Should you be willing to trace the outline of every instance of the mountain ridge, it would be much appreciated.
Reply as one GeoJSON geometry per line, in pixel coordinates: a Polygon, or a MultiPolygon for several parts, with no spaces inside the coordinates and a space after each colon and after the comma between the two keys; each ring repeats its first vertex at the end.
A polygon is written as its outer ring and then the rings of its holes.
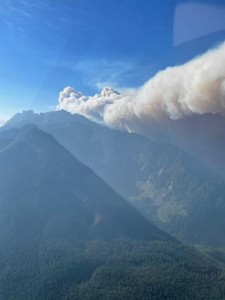
{"type": "MultiPolygon", "coordinates": [[[[61,144],[83,163],[89,167],[110,186],[125,198],[156,225],[169,233],[186,242],[206,244],[213,246],[225,246],[225,237],[223,233],[225,226],[223,215],[225,211],[225,188],[224,181],[198,159],[186,153],[181,149],[162,141],[153,141],[137,134],[122,132],[99,125],[78,115],[72,115],[64,111],[59,111],[37,115],[33,121],[39,128],[51,134],[61,144]]],[[[1,130],[2,134],[8,128],[15,126],[23,126],[25,122],[14,123],[9,121],[7,125],[1,130]]]]}
{"type": "Polygon", "coordinates": [[[0,299],[34,300],[47,299],[51,300],[94,299],[196,299],[220,299],[224,293],[224,265],[221,261],[212,259],[219,254],[206,255],[193,248],[183,244],[151,224],[89,169],[81,163],[49,134],[42,131],[33,124],[0,132],[0,294],[0,299]]]}
{"type": "MultiPolygon", "coordinates": [[[[147,238],[154,234],[167,238],[167,235],[156,228],[146,220],[99,178],[95,175],[93,171],[83,165],[77,160],[50,135],[40,130],[34,125],[27,125],[13,132],[13,136],[11,143],[5,150],[0,153],[0,162],[2,166],[0,173],[1,182],[0,187],[1,194],[5,195],[6,199],[3,198],[1,204],[3,208],[2,217],[3,223],[7,221],[3,215],[8,215],[10,208],[10,202],[17,197],[23,199],[22,204],[17,200],[15,204],[18,210],[30,221],[29,212],[37,222],[39,218],[45,220],[40,226],[44,226],[48,220],[55,220],[51,226],[56,226],[59,230],[61,222],[69,233],[70,227],[67,221],[69,220],[73,226],[77,227],[77,231],[78,237],[83,236],[89,236],[109,237],[115,235],[115,237],[126,236],[136,236],[136,238],[147,238]],[[23,207],[28,210],[28,214],[24,213],[23,207]],[[79,232],[79,228],[84,228],[84,232],[79,232]],[[48,209],[44,210],[45,205],[48,209]],[[63,215],[58,217],[64,211],[63,215]],[[40,214],[36,214],[37,210],[40,214]]],[[[16,221],[20,225],[20,218],[18,214],[16,221]]],[[[9,132],[9,137],[12,132],[9,132]]]]}

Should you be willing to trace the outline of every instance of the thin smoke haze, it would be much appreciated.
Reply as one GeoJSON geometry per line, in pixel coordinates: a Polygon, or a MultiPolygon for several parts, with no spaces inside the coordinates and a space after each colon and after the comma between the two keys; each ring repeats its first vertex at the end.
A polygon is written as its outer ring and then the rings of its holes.
{"type": "Polygon", "coordinates": [[[4,126],[6,122],[6,120],[2,118],[0,118],[0,127],[4,126]]]}

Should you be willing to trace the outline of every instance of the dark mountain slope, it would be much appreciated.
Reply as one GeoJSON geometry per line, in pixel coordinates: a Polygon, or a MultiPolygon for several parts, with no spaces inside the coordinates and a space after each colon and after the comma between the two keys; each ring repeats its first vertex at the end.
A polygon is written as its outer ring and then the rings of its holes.
{"type": "Polygon", "coordinates": [[[31,112],[24,112],[13,117],[1,131],[11,127],[20,127],[28,122],[32,122],[45,131],[51,134],[66,148],[83,163],[91,168],[112,187],[124,197],[128,199],[143,213],[157,225],[179,238],[189,242],[209,244],[215,246],[225,246],[225,183],[211,169],[192,156],[165,142],[151,141],[137,134],[130,134],[107,128],[90,121],[79,115],[72,115],[64,111],[38,114],[31,112]]]}
{"type": "Polygon", "coordinates": [[[143,138],[137,135],[138,141],[133,140],[128,134],[107,128],[90,121],[82,116],[78,115],[72,115],[65,111],[51,112],[50,113],[36,114],[30,111],[15,115],[6,125],[5,128],[21,127],[28,123],[32,123],[37,125],[41,129],[55,137],[55,139],[73,154],[80,161],[94,170],[96,174],[102,178],[114,189],[124,197],[136,194],[138,190],[135,183],[136,182],[135,173],[137,169],[133,162],[134,148],[130,151],[128,148],[131,142],[138,149],[134,150],[139,152],[139,141],[143,138]]]}
{"type": "Polygon", "coordinates": [[[12,255],[1,251],[0,262],[0,299],[33,300],[41,300],[45,299],[52,300],[96,299],[145,300],[151,299],[162,300],[185,300],[189,299],[202,300],[224,300],[225,288],[224,268],[192,248],[183,245],[162,241],[140,241],[122,239],[110,241],[99,240],[85,241],[67,239],[61,240],[47,241],[27,247],[19,246],[12,255]]]}
{"type": "Polygon", "coordinates": [[[34,235],[57,236],[70,236],[80,238],[98,238],[127,237],[151,239],[156,237],[160,239],[169,238],[168,236],[150,224],[124,200],[119,196],[89,169],[83,165],[49,135],[41,131],[33,125],[27,125],[21,129],[5,132],[0,135],[0,141],[5,141],[7,134],[11,140],[0,150],[0,214],[1,236],[25,237],[29,238],[34,235]]]}
{"type": "Polygon", "coordinates": [[[150,224],[88,168],[83,165],[49,135],[32,125],[28,125],[22,128],[5,131],[0,134],[0,283],[0,300],[32,300],[112,299],[223,299],[225,282],[224,266],[204,256],[199,252],[178,242],[150,224]]]}

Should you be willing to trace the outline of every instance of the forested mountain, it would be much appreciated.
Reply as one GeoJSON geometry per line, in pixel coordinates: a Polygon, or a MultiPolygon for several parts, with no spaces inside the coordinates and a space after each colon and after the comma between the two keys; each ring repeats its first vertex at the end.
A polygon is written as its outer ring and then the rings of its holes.
{"type": "Polygon", "coordinates": [[[11,249],[1,249],[0,263],[0,300],[40,300],[44,299],[53,300],[79,300],[88,299],[93,300],[121,299],[134,300],[138,299],[143,300],[153,299],[158,300],[187,300],[191,299],[200,300],[224,300],[225,286],[224,266],[219,264],[208,257],[189,247],[168,241],[114,240],[94,240],[84,241],[68,239],[56,239],[50,241],[34,242],[28,246],[21,243],[11,249]]]}
{"type": "Polygon", "coordinates": [[[0,278],[0,300],[38,300],[42,299],[57,300],[88,299],[206,299],[223,299],[225,283],[225,265],[192,248],[184,245],[152,225],[90,170],[77,160],[50,135],[45,133],[32,124],[22,127],[0,132],[0,278]]]}
{"type": "Polygon", "coordinates": [[[136,134],[130,134],[107,128],[90,121],[79,115],[72,115],[64,111],[36,114],[30,111],[14,116],[2,130],[13,127],[20,127],[27,123],[33,123],[46,132],[51,134],[68,150],[83,163],[89,167],[122,196],[126,198],[146,216],[158,226],[183,240],[194,243],[202,243],[217,246],[225,246],[225,222],[224,218],[225,212],[225,183],[215,172],[202,162],[167,142],[151,140],[136,134]]]}
{"type": "Polygon", "coordinates": [[[46,236],[47,238],[65,236],[84,239],[89,238],[118,238],[123,237],[141,239],[170,239],[169,236],[152,225],[108,186],[88,168],[82,164],[64,148],[50,135],[40,130],[35,125],[27,125],[20,129],[14,129],[0,133],[0,224],[1,228],[0,237],[2,242],[8,239],[25,239],[29,240],[34,237],[46,236]]]}

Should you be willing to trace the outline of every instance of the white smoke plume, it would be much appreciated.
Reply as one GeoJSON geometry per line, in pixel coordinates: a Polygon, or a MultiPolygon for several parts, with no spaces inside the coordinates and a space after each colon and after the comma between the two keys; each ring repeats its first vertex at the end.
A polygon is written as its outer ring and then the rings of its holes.
{"type": "Polygon", "coordinates": [[[99,94],[89,97],[77,92],[71,87],[66,87],[60,94],[58,109],[63,109],[73,113],[81,114],[91,119],[99,122],[103,122],[108,125],[131,131],[136,131],[137,124],[149,122],[151,123],[160,122],[164,120],[176,120],[191,116],[207,114],[225,114],[225,42],[222,45],[180,66],[170,67],[158,73],[137,90],[128,90],[121,94],[107,87],[99,94]]]}

